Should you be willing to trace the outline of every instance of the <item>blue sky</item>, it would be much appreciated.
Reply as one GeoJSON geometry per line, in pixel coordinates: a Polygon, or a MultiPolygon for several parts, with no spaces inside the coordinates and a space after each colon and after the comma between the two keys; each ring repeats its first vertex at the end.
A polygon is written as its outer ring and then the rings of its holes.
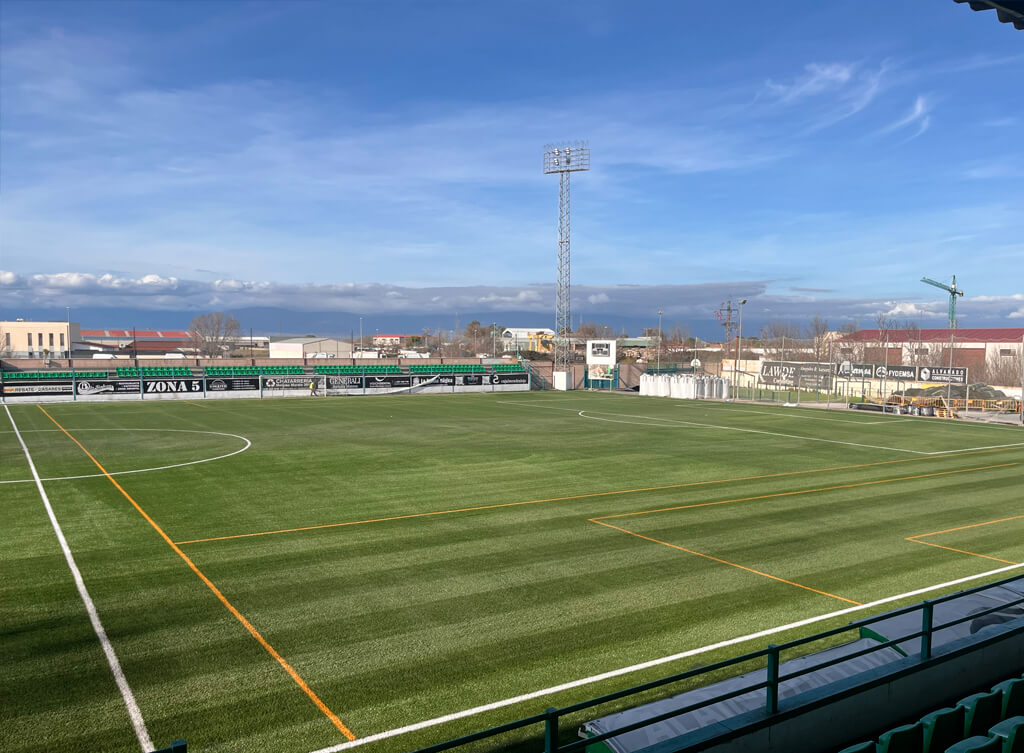
{"type": "Polygon", "coordinates": [[[0,29],[0,318],[49,306],[192,310],[256,306],[372,314],[530,311],[550,327],[557,246],[557,180],[540,172],[544,143],[588,139],[594,168],[573,178],[573,310],[597,321],[662,308],[677,320],[706,319],[724,298],[747,297],[750,320],[856,319],[870,327],[878,314],[941,327],[947,299],[918,279],[956,277],[968,294],[959,307],[962,326],[1024,326],[1024,98],[1013,91],[1024,70],[1024,33],[951,1],[735,4],[683,2],[168,2],[5,0],[0,29]]]}

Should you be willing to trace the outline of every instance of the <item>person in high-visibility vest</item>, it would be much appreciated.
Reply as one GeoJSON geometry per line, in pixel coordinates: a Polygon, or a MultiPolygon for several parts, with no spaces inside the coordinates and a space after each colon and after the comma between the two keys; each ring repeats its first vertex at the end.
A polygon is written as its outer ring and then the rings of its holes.
{"type": "Polygon", "coordinates": [[[315,379],[310,381],[309,387],[310,391],[310,396],[313,397],[317,396],[316,383],[315,379]]]}

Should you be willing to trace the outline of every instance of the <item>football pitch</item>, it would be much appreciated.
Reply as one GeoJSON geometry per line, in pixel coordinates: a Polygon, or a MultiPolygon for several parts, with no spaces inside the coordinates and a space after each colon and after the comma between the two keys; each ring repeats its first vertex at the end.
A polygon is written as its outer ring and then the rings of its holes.
{"type": "Polygon", "coordinates": [[[408,750],[834,626],[896,606],[1001,577],[1024,559],[1024,431],[1017,428],[864,413],[588,393],[531,393],[271,400],[224,400],[9,406],[0,430],[3,675],[0,749],[13,753],[52,751],[138,752],[142,733],[158,748],[184,736],[191,751],[307,753],[361,744],[366,752],[408,750]],[[93,604],[85,606],[69,565],[72,559],[93,604]],[[976,580],[915,595],[919,590],[981,575],[976,580]],[[107,656],[115,656],[123,678],[117,683],[107,656]]]}

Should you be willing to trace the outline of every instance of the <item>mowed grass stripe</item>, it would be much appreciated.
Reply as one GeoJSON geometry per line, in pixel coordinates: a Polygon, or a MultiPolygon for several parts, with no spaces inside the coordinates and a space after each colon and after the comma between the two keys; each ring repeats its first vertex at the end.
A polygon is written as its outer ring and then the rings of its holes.
{"type": "Polygon", "coordinates": [[[342,734],[349,740],[353,740],[357,737],[316,694],[296,671],[274,648],[249,621],[223,594],[213,583],[171,539],[120,484],[117,480],[110,475],[99,461],[40,404],[38,408],[73,442],[79,447],[114,486],[142,516],[158,534],[214,594],[243,626],[284,669],[293,680],[342,734]]]}
{"type": "MultiPolygon", "coordinates": [[[[829,472],[837,472],[879,466],[936,459],[932,457],[917,457],[839,466],[689,482],[588,493],[546,498],[414,513],[353,521],[347,521],[177,541],[175,543],[182,546],[196,544],[352,526],[432,517],[504,508],[652,492],[656,492],[702,486],[762,480],[829,472]]],[[[787,492],[697,504],[692,506],[706,506],[795,494],[801,494],[832,489],[883,483],[963,471],[949,471],[932,474],[926,474],[895,479],[887,479],[793,492],[787,492]]],[[[996,448],[961,452],[948,457],[990,452],[1004,448],[996,448]]],[[[624,513],[620,515],[641,515],[658,510],[624,513]]],[[[1016,464],[1010,463],[985,467],[990,468],[1016,464]]]]}

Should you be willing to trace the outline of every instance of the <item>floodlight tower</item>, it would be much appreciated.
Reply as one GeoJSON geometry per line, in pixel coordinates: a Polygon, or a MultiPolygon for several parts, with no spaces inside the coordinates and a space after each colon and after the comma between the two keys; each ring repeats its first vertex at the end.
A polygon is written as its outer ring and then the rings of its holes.
{"type": "Polygon", "coordinates": [[[559,173],[559,240],[554,349],[554,372],[567,372],[569,368],[571,349],[569,338],[571,331],[570,272],[570,172],[590,170],[590,148],[585,142],[576,142],[568,145],[546,145],[544,149],[543,170],[545,174],[559,173]]]}

